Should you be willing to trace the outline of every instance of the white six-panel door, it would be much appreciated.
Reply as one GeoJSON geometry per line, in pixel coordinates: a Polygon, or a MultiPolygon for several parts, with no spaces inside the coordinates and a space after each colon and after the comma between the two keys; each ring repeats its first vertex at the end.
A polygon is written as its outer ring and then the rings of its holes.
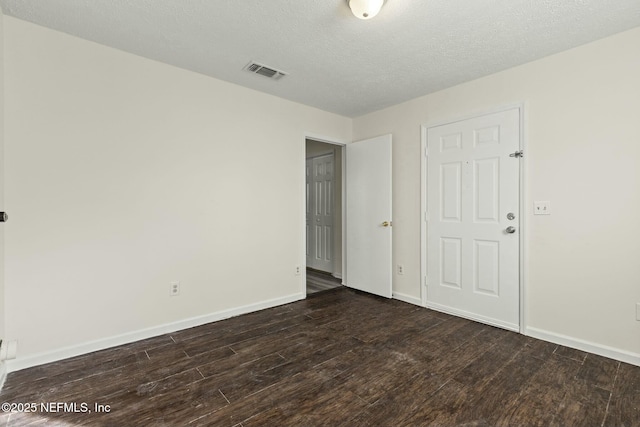
{"type": "Polygon", "coordinates": [[[519,330],[519,238],[520,234],[519,189],[519,156],[514,155],[520,148],[520,113],[518,108],[427,129],[427,210],[428,214],[427,237],[427,306],[436,309],[512,330],[519,330]]]}
{"type": "Polygon", "coordinates": [[[334,230],[333,225],[335,213],[334,174],[334,156],[331,154],[318,157],[307,159],[306,168],[306,183],[307,187],[306,194],[306,213],[307,247],[306,253],[307,257],[306,266],[328,272],[333,272],[333,266],[334,230]]]}

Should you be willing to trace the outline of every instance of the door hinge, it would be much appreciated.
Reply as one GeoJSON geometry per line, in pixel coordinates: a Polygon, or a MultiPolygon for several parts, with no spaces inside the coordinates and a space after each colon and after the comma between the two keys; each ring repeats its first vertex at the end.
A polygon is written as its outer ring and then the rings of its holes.
{"type": "Polygon", "coordinates": [[[524,156],[523,150],[520,150],[510,154],[509,157],[519,158],[524,156]]]}

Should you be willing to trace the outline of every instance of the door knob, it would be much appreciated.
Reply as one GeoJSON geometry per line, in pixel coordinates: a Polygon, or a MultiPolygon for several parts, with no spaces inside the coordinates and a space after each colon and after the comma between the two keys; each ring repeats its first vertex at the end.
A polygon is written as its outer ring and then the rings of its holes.
{"type": "Polygon", "coordinates": [[[391,226],[391,222],[389,221],[384,221],[382,224],[383,227],[387,227],[391,226]]]}
{"type": "Polygon", "coordinates": [[[512,226],[508,226],[510,227],[507,227],[505,231],[509,234],[511,234],[515,233],[516,229],[516,228],[512,226]]]}
{"type": "Polygon", "coordinates": [[[8,220],[8,216],[6,212],[0,212],[0,222],[7,222],[8,220]]]}

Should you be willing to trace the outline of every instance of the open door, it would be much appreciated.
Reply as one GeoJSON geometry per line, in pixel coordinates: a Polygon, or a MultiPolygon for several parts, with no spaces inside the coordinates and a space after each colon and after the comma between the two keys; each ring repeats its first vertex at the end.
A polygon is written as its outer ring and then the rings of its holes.
{"type": "Polygon", "coordinates": [[[346,286],[385,297],[391,298],[392,294],[392,141],[391,134],[352,143],[346,146],[346,286]]]}

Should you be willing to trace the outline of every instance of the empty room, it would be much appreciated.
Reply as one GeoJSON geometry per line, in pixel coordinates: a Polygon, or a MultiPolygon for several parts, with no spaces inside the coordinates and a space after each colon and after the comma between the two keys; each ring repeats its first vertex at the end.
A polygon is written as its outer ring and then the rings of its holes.
{"type": "Polygon", "coordinates": [[[636,0],[422,0],[247,0],[0,0],[0,417],[0,426],[640,426],[640,3],[636,0]]]}

